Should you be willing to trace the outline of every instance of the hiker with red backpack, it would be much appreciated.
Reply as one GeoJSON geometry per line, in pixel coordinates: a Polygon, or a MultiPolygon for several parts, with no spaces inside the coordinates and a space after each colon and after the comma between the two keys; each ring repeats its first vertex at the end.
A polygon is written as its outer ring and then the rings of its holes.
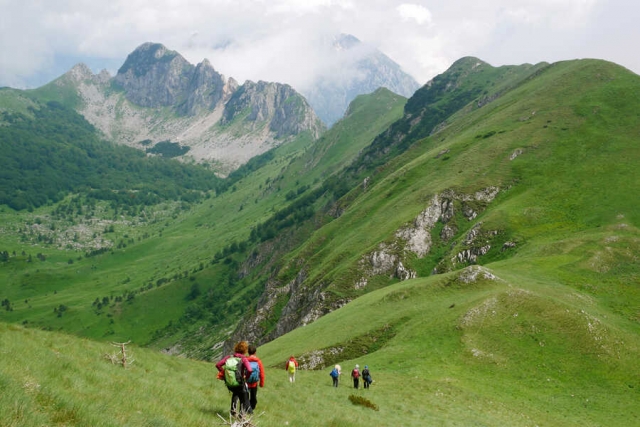
{"type": "Polygon", "coordinates": [[[293,354],[287,361],[285,365],[285,369],[288,373],[289,377],[289,382],[294,384],[295,380],[295,374],[298,367],[298,363],[294,357],[293,354]]]}
{"type": "Polygon", "coordinates": [[[260,359],[255,354],[257,350],[254,345],[250,345],[248,348],[249,357],[247,359],[251,366],[252,371],[251,374],[247,380],[247,385],[249,393],[249,400],[252,410],[255,410],[257,403],[257,398],[258,384],[260,388],[264,387],[265,373],[263,365],[260,359]]]}
{"type": "Polygon", "coordinates": [[[359,381],[360,375],[359,366],[360,365],[356,364],[354,369],[352,370],[351,375],[353,379],[354,387],[356,389],[360,388],[359,387],[359,381]]]}
{"type": "Polygon", "coordinates": [[[215,365],[219,372],[218,378],[223,379],[228,389],[232,394],[231,401],[231,416],[240,416],[253,413],[249,398],[249,394],[246,381],[250,376],[252,372],[251,366],[245,355],[248,349],[248,343],[245,341],[240,341],[234,345],[234,354],[226,356],[215,365]],[[240,407],[238,411],[238,402],[240,402],[240,407]]]}

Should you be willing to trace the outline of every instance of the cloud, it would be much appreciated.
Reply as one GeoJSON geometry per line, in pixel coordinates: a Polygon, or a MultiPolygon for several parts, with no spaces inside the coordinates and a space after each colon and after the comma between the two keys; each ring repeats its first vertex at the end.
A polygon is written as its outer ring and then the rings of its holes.
{"type": "Polygon", "coordinates": [[[612,60],[640,72],[640,58],[633,49],[631,41],[640,39],[640,27],[629,16],[640,16],[640,4],[626,0],[471,0],[409,0],[394,2],[387,0],[114,0],[107,1],[59,0],[46,2],[31,0],[0,0],[0,85],[27,86],[37,78],[43,83],[57,77],[64,67],[73,65],[62,61],[81,60],[99,67],[102,62],[113,73],[131,51],[144,42],[158,42],[181,53],[193,64],[207,58],[218,71],[237,80],[268,80],[303,85],[321,72],[337,72],[328,52],[322,48],[324,40],[340,33],[352,34],[384,52],[423,84],[462,56],[473,55],[495,65],[568,59],[587,56],[612,60]]]}
{"type": "Polygon", "coordinates": [[[408,21],[413,20],[420,25],[427,23],[428,25],[432,19],[431,12],[425,7],[420,5],[414,4],[409,4],[405,3],[397,7],[397,10],[399,14],[404,21],[408,21]]]}

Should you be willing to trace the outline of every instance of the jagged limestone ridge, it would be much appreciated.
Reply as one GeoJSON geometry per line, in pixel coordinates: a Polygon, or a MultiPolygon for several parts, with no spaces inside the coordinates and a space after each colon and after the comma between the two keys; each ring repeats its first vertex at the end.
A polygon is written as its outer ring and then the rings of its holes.
{"type": "Polygon", "coordinates": [[[296,134],[306,130],[311,130],[313,135],[317,138],[324,128],[320,123],[305,99],[289,85],[260,81],[256,83],[247,80],[242,86],[231,98],[225,106],[221,124],[227,124],[231,122],[243,112],[247,113],[245,120],[251,122],[269,122],[269,129],[275,133],[278,138],[289,135],[296,134]]]}
{"type": "Polygon", "coordinates": [[[287,141],[302,132],[308,131],[316,138],[326,129],[306,101],[288,85],[262,82],[257,83],[249,82],[242,86],[232,78],[227,79],[215,70],[207,59],[195,66],[189,63],[178,53],[156,43],[145,43],[132,52],[113,78],[105,71],[95,76],[85,64],[79,64],[53,83],[54,99],[72,99],[74,107],[108,139],[144,150],[161,141],[172,141],[191,148],[183,157],[199,161],[212,161],[221,174],[228,173],[251,158],[287,141]],[[233,118],[238,111],[251,111],[246,117],[239,117],[233,126],[225,118],[233,118]]]}

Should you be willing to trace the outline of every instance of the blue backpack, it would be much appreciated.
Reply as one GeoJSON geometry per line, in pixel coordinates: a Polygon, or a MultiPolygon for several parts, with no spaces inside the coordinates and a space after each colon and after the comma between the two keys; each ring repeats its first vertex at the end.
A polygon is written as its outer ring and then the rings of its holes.
{"type": "Polygon", "coordinates": [[[338,378],[339,374],[337,369],[335,368],[331,371],[330,376],[335,379],[336,378],[338,378]]]}
{"type": "Polygon", "coordinates": [[[257,361],[250,361],[250,363],[252,371],[248,379],[247,378],[247,383],[256,383],[259,381],[260,375],[260,370],[259,365],[257,361]]]}

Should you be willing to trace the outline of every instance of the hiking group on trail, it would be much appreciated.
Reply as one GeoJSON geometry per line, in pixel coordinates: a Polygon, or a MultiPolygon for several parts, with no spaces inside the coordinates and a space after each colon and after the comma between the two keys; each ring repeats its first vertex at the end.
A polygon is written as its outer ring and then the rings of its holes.
{"type": "MultiPolygon", "coordinates": [[[[250,345],[245,341],[240,341],[234,345],[233,354],[224,357],[215,364],[218,371],[217,378],[224,381],[231,394],[231,402],[230,413],[233,417],[253,414],[258,402],[257,396],[258,388],[264,387],[265,381],[265,371],[261,359],[256,355],[257,349],[254,345],[250,345]]],[[[364,388],[368,389],[373,381],[368,366],[360,373],[357,363],[351,372],[354,388],[359,389],[359,379],[363,379],[364,388]]],[[[293,354],[284,364],[291,384],[295,383],[295,375],[299,365],[293,354]]],[[[333,387],[338,387],[341,370],[340,365],[336,364],[330,373],[333,383],[333,387]]]]}
{"type": "MultiPolygon", "coordinates": [[[[354,369],[351,372],[351,376],[353,380],[354,388],[358,390],[359,386],[360,378],[364,379],[363,380],[363,385],[365,389],[368,389],[373,381],[368,367],[366,364],[364,370],[360,372],[358,363],[356,364],[354,369]]],[[[336,364],[330,373],[333,383],[333,387],[338,387],[339,382],[339,378],[341,374],[341,369],[340,365],[336,364]]]]}

